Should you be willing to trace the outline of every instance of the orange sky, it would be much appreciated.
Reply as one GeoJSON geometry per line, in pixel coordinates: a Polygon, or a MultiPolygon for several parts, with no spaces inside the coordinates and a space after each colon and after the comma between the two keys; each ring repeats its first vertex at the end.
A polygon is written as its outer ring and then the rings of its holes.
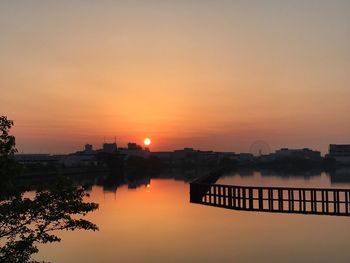
{"type": "Polygon", "coordinates": [[[232,151],[249,151],[250,144],[257,140],[266,140],[273,149],[284,147],[309,147],[325,151],[329,143],[350,143],[349,99],[350,39],[350,3],[345,1],[271,1],[210,1],[73,1],[40,2],[36,1],[5,1],[0,3],[0,58],[0,111],[16,121],[14,130],[20,151],[61,153],[76,150],[89,142],[99,147],[105,136],[111,140],[116,135],[118,144],[123,145],[130,141],[142,143],[144,136],[152,139],[151,150],[169,150],[190,146],[197,148],[232,151]]]}

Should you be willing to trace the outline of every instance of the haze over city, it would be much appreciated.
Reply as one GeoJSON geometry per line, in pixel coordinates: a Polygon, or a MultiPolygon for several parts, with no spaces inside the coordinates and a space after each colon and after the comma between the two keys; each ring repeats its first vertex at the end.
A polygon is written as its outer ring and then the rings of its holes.
{"type": "Polygon", "coordinates": [[[2,0],[0,7],[0,262],[37,263],[113,263],[117,262],[140,263],[349,263],[350,209],[350,0],[49,0],[2,0]]]}
{"type": "Polygon", "coordinates": [[[262,140],[267,141],[272,149],[283,147],[297,148],[308,147],[326,152],[330,143],[345,143],[350,140],[349,103],[350,32],[349,1],[213,1],[164,1],[104,1],[103,5],[96,1],[1,1],[0,6],[0,54],[2,62],[0,66],[1,111],[16,122],[13,130],[19,151],[62,153],[75,151],[88,142],[100,146],[105,138],[112,141],[116,135],[118,143],[125,144],[130,141],[140,143],[148,136],[152,141],[151,150],[171,150],[186,147],[227,151],[247,152],[252,142],[262,140]]]}

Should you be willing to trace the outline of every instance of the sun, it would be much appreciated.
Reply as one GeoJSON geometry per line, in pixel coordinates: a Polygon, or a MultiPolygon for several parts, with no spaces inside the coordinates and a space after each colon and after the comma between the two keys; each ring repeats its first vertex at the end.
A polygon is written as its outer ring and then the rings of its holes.
{"type": "Polygon", "coordinates": [[[145,138],[144,141],[144,145],[149,146],[151,144],[151,140],[149,138],[145,138]]]}

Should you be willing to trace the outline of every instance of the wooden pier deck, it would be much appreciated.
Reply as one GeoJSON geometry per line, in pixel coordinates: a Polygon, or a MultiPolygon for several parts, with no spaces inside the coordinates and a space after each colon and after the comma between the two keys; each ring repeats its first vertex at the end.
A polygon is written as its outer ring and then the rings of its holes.
{"type": "Polygon", "coordinates": [[[190,183],[190,202],[206,205],[238,210],[284,213],[312,214],[321,215],[346,216],[350,216],[350,189],[299,188],[277,187],[263,187],[247,186],[225,185],[204,183],[197,181],[190,183]]]}

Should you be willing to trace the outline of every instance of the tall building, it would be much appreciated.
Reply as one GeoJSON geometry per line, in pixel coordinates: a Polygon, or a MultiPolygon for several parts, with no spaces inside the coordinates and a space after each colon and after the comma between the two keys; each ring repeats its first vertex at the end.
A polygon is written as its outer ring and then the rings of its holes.
{"type": "Polygon", "coordinates": [[[328,156],[335,159],[337,163],[346,164],[350,164],[350,144],[336,145],[338,144],[331,144],[329,148],[329,154],[328,156]]]}
{"type": "Polygon", "coordinates": [[[117,144],[115,143],[104,143],[103,146],[102,151],[108,153],[112,153],[116,151],[117,149],[117,144]]]}

